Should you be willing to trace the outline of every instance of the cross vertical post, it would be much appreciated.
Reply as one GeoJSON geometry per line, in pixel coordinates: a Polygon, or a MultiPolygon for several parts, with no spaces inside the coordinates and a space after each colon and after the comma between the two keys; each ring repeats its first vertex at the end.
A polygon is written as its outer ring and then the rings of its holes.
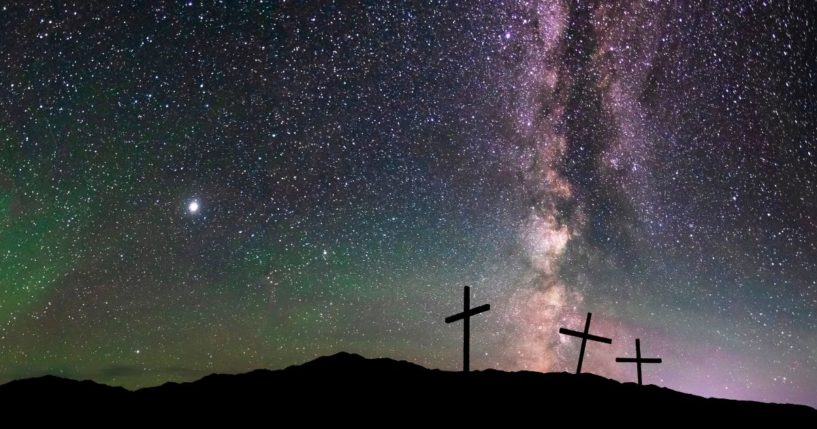
{"type": "MultiPolygon", "coordinates": [[[[463,349],[463,372],[470,372],[470,316],[463,319],[464,338],[463,349]]],[[[470,308],[470,287],[466,286],[464,288],[464,298],[463,313],[467,313],[470,308]]]]}
{"type": "Polygon", "coordinates": [[[592,313],[588,312],[585,326],[581,342],[579,359],[576,373],[579,374],[581,373],[581,370],[586,347],[587,339],[587,335],[589,331],[590,322],[591,322],[592,313]]]}
{"type": "Polygon", "coordinates": [[[636,342],[636,348],[637,370],[637,374],[638,384],[642,386],[642,377],[641,362],[640,343],[640,339],[636,339],[635,344],[636,342]]]}

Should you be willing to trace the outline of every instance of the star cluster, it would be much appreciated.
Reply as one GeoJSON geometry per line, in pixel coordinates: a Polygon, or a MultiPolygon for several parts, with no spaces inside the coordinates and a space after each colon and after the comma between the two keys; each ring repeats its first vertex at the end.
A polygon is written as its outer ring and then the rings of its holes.
{"type": "Polygon", "coordinates": [[[593,311],[593,332],[614,338],[613,346],[590,344],[584,370],[631,382],[634,370],[612,358],[632,355],[636,336],[646,356],[662,356],[664,364],[645,367],[645,381],[701,395],[813,404],[817,382],[817,99],[816,10],[807,2],[760,1],[620,2],[537,0],[403,2],[387,1],[85,2],[5,2],[0,11],[0,381],[49,373],[136,388],[210,373],[281,367],[340,350],[412,360],[430,367],[458,368],[460,332],[441,320],[461,307],[461,285],[472,285],[473,303],[491,302],[492,310],[473,320],[472,365],[512,370],[571,371],[578,352],[576,341],[557,335],[559,326],[580,329],[587,311],[593,311]]]}

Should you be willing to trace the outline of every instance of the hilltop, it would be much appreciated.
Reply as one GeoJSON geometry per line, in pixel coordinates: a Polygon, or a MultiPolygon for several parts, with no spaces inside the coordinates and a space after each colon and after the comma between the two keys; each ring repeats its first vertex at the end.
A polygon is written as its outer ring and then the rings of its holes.
{"type": "Polygon", "coordinates": [[[108,412],[137,411],[142,414],[151,410],[180,417],[187,414],[201,418],[210,415],[224,416],[233,413],[246,417],[274,415],[278,418],[305,417],[309,418],[366,421],[376,416],[395,416],[412,420],[427,416],[442,420],[477,421],[486,418],[551,418],[586,421],[627,422],[631,425],[699,420],[752,421],[757,418],[786,421],[817,420],[817,411],[807,406],[705,398],[651,385],[642,386],[632,383],[622,383],[591,374],[512,372],[489,370],[464,373],[428,369],[412,363],[387,359],[367,359],[354,354],[341,353],[280,370],[259,370],[237,375],[214,374],[190,383],[167,383],[160,386],[131,391],[87,381],[76,381],[50,376],[14,381],[0,386],[0,401],[5,405],[34,403],[53,408],[69,407],[78,414],[102,407],[108,412]]]}

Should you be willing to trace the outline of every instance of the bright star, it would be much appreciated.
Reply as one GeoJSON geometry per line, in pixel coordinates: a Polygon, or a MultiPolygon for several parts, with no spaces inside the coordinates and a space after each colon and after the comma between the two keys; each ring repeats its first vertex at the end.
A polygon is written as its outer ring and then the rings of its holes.
{"type": "Polygon", "coordinates": [[[188,208],[189,212],[192,214],[194,214],[198,212],[200,208],[198,201],[193,201],[189,203],[188,208]]]}

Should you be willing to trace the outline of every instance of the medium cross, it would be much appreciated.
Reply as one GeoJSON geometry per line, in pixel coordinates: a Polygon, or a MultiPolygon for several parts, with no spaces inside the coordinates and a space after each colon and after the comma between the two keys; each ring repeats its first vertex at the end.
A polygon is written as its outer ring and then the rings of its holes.
{"type": "Polygon", "coordinates": [[[580,353],[576,374],[580,374],[582,366],[587,340],[591,340],[608,344],[612,344],[612,339],[589,334],[589,330],[592,313],[588,312],[584,332],[579,332],[564,328],[559,329],[560,334],[568,335],[582,338],[580,353]]]}
{"type": "Polygon", "coordinates": [[[642,376],[641,363],[660,363],[662,362],[661,358],[642,358],[640,350],[640,339],[635,339],[636,349],[636,357],[634,358],[617,357],[615,362],[632,363],[637,363],[638,384],[641,385],[642,383],[642,376]]]}
{"type": "Polygon", "coordinates": [[[464,324],[463,347],[463,372],[469,372],[470,332],[470,317],[480,313],[491,310],[489,304],[482,305],[474,308],[470,308],[470,287],[466,286],[464,288],[464,299],[463,312],[445,318],[445,323],[451,323],[462,319],[464,324]]]}

